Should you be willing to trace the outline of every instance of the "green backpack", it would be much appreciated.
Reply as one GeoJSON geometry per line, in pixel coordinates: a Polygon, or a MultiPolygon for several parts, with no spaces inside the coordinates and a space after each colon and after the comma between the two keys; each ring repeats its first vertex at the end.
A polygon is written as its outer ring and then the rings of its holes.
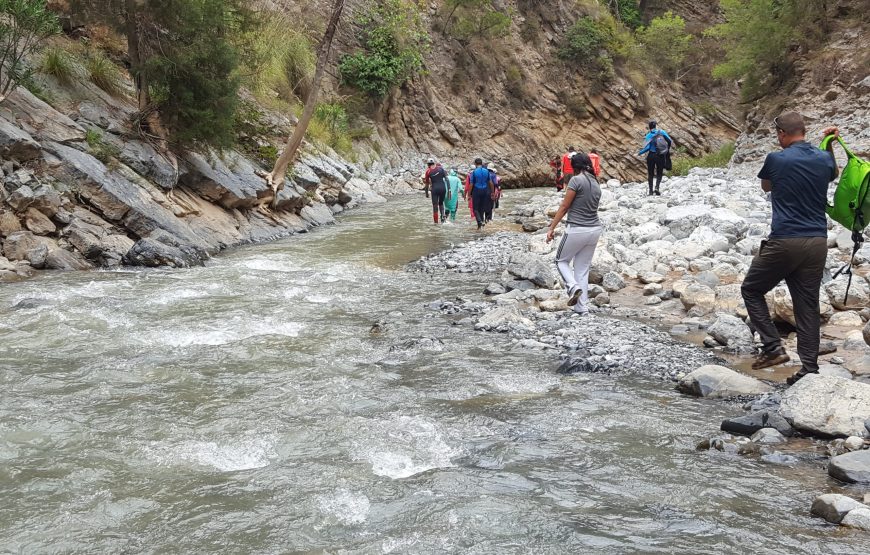
{"type": "MultiPolygon", "coordinates": [[[[834,274],[833,280],[843,273],[849,277],[844,299],[844,304],[848,303],[849,290],[852,282],[852,267],[856,254],[864,242],[864,238],[862,232],[870,222],[870,163],[858,157],[851,152],[840,137],[836,137],[848,157],[847,163],[841,174],[839,183],[835,192],[833,205],[828,205],[825,210],[831,218],[852,232],[853,250],[851,260],[834,274]]],[[[826,151],[835,136],[829,135],[823,139],[820,148],[826,151]]]]}
{"type": "MultiPolygon", "coordinates": [[[[853,232],[861,232],[870,222],[870,163],[858,157],[849,150],[842,138],[836,138],[846,153],[848,158],[847,164],[843,170],[834,197],[834,204],[826,207],[827,214],[835,221],[841,224],[847,229],[853,232]]],[[[835,137],[831,135],[824,138],[820,146],[821,150],[827,150],[831,142],[835,137]]]]}

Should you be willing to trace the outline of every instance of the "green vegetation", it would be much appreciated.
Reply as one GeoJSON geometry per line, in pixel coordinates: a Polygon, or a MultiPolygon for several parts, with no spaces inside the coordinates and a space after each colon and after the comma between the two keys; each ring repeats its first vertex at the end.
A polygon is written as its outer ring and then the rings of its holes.
{"type": "Polygon", "coordinates": [[[509,32],[513,15],[511,11],[503,11],[496,8],[491,0],[447,0],[444,7],[449,11],[444,25],[448,32],[462,43],[466,44],[474,39],[486,39],[502,37],[509,32]]]}
{"type": "Polygon", "coordinates": [[[613,0],[608,2],[608,6],[614,16],[616,16],[622,24],[631,29],[636,29],[642,25],[642,19],[638,1],[636,0],[613,0]]]}
{"type": "Polygon", "coordinates": [[[123,75],[117,66],[100,50],[92,50],[86,55],[84,65],[91,81],[100,88],[111,95],[119,95],[123,90],[123,75]]]}
{"type": "Polygon", "coordinates": [[[96,158],[105,164],[110,164],[115,162],[118,155],[120,155],[120,151],[115,145],[105,142],[101,132],[95,129],[87,129],[85,139],[88,146],[88,152],[96,158]]]}
{"type": "Polygon", "coordinates": [[[669,11],[662,16],[653,19],[647,27],[640,26],[637,30],[637,40],[649,65],[660,68],[670,77],[675,77],[682,66],[684,62],[692,41],[692,36],[685,32],[686,23],[683,18],[669,11]]]}
{"type": "Polygon", "coordinates": [[[238,69],[242,53],[240,48],[231,42],[230,37],[241,36],[246,33],[252,19],[240,0],[152,0],[148,3],[161,8],[152,12],[151,16],[156,18],[161,30],[152,49],[153,54],[142,62],[141,73],[147,83],[153,104],[158,108],[161,120],[170,133],[173,141],[183,145],[206,144],[220,148],[232,146],[235,138],[234,127],[240,81],[238,69]]]}
{"type": "Polygon", "coordinates": [[[354,54],[344,56],[339,62],[339,69],[344,82],[372,97],[381,98],[422,70],[424,53],[429,49],[429,39],[416,6],[412,0],[370,0],[368,6],[358,17],[356,22],[360,27],[360,41],[362,48],[354,54]]]}
{"type": "Polygon", "coordinates": [[[750,100],[759,97],[773,90],[791,76],[794,62],[789,56],[792,44],[801,43],[805,46],[817,40],[819,30],[825,27],[826,10],[820,9],[816,0],[719,0],[726,21],[707,30],[706,34],[723,42],[726,53],[725,61],[714,68],[713,77],[743,80],[741,92],[745,100],[750,100]]]}
{"type": "Polygon", "coordinates": [[[615,76],[613,53],[618,50],[618,43],[612,19],[603,19],[599,20],[587,15],[578,19],[566,34],[563,43],[558,49],[557,54],[561,59],[578,65],[590,75],[592,84],[602,86],[611,82],[615,76]]]}
{"type": "Polygon", "coordinates": [[[306,98],[315,67],[316,57],[312,46],[307,37],[297,30],[286,15],[275,12],[264,12],[259,15],[257,23],[250,33],[250,49],[251,55],[248,59],[245,81],[254,93],[262,96],[270,91],[277,92],[283,100],[290,102],[306,98]]]}
{"type": "Polygon", "coordinates": [[[39,68],[41,73],[52,76],[59,82],[67,85],[82,77],[82,68],[78,57],[73,53],[59,46],[53,46],[46,49],[43,55],[39,68]]]}
{"type": "Polygon", "coordinates": [[[699,157],[688,157],[678,151],[673,157],[671,174],[677,176],[683,176],[687,175],[690,169],[698,167],[703,168],[717,168],[726,167],[730,161],[735,151],[735,144],[730,142],[725,144],[718,150],[699,157]]]}
{"type": "Polygon", "coordinates": [[[23,81],[29,79],[31,72],[25,61],[28,56],[41,47],[46,39],[60,32],[57,16],[46,8],[46,0],[0,0],[0,101],[5,100],[9,93],[23,81]]]}

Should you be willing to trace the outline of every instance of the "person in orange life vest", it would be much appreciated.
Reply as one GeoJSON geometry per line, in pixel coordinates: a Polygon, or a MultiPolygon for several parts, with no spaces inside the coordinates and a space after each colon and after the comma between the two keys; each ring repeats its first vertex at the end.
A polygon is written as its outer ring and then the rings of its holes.
{"type": "Polygon", "coordinates": [[[567,151],[562,157],[562,165],[563,187],[569,179],[573,176],[573,168],[571,164],[571,159],[576,153],[575,146],[569,146],[567,151]]]}
{"type": "Polygon", "coordinates": [[[601,165],[601,160],[600,156],[595,148],[590,150],[589,157],[593,167],[595,178],[600,177],[601,168],[600,163],[601,165]]]}

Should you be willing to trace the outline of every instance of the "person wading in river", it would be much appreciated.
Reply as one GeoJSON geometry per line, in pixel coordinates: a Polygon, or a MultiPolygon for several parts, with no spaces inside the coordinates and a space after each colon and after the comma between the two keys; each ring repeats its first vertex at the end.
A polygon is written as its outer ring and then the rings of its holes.
{"type": "Polygon", "coordinates": [[[448,217],[451,222],[455,222],[460,197],[464,198],[465,196],[462,187],[462,183],[457,175],[457,171],[453,169],[448,177],[447,200],[446,198],[445,205],[448,217]]]}
{"type": "Polygon", "coordinates": [[[556,227],[567,213],[567,225],[556,254],[556,264],[566,286],[569,298],[568,305],[574,307],[575,314],[588,315],[588,282],[590,265],[603,228],[598,216],[598,209],[602,191],[594,174],[594,169],[588,155],[579,152],[572,157],[573,176],[568,183],[563,201],[549,227],[547,235],[547,242],[551,242],[554,238],[556,227]]]}
{"type": "Polygon", "coordinates": [[[472,196],[472,203],[478,230],[482,229],[486,223],[485,214],[494,192],[494,185],[490,177],[490,172],[485,166],[484,168],[482,159],[478,158],[475,161],[475,169],[471,174],[472,196]]]}
{"type": "MultiPolygon", "coordinates": [[[[827,153],[805,142],[806,125],[801,114],[790,111],[773,120],[779,144],[783,150],[768,155],[758,175],[763,191],[771,193],[772,221],[769,237],[761,246],[742,284],[741,291],[751,321],[763,344],[762,350],[752,367],[758,369],[785,363],[789,358],[782,346],[781,338],[771,319],[765,295],[784,279],[793,300],[797,332],[797,349],[802,368],[787,380],[791,385],[807,374],[818,372],[818,355],[820,338],[819,292],[827,255],[827,231],[826,208],[828,184],[840,174],[831,147],[827,153]]],[[[824,135],[839,134],[837,127],[824,130],[824,135]]]]}
{"type": "Polygon", "coordinates": [[[437,164],[433,158],[429,158],[427,162],[428,169],[424,175],[425,189],[428,198],[430,187],[431,187],[433,211],[433,219],[435,224],[439,224],[439,214],[441,224],[445,221],[445,203],[447,192],[447,174],[441,164],[437,164]]]}

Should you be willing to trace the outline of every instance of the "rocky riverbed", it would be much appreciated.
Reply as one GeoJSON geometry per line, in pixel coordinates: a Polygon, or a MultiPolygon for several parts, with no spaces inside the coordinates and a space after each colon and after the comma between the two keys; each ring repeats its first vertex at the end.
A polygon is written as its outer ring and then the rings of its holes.
{"type": "MultiPolygon", "coordinates": [[[[746,454],[773,464],[825,464],[831,476],[846,484],[844,491],[860,499],[870,487],[870,328],[870,244],[858,251],[848,304],[844,303],[846,278],[832,278],[852,252],[850,235],[831,223],[827,269],[820,294],[819,312],[824,320],[822,370],[787,389],[783,379],[799,368],[790,295],[783,284],[768,295],[772,315],[783,333],[792,362],[779,368],[748,372],[748,362],[756,347],[740,292],[740,283],[769,228],[770,203],[755,180],[741,179],[722,170],[696,169],[687,177],[666,179],[662,197],[648,197],[645,184],[623,184],[613,179],[604,185],[600,211],[606,230],[592,264],[590,296],[594,314],[580,318],[567,308],[567,298],[554,269],[555,244],[545,242],[545,229],[562,196],[554,191],[536,197],[506,216],[518,229],[493,233],[411,263],[409,270],[423,273],[460,272],[480,282],[481,298],[444,299],[428,305],[457,325],[483,332],[508,333],[514,349],[560,352],[563,360],[559,373],[596,372],[643,374],[673,381],[680,390],[691,395],[742,401],[735,405],[735,417],[722,422],[723,434],[700,439],[699,448],[746,454]]],[[[854,527],[869,529],[859,511],[854,518],[835,520],[854,527]]]]}

